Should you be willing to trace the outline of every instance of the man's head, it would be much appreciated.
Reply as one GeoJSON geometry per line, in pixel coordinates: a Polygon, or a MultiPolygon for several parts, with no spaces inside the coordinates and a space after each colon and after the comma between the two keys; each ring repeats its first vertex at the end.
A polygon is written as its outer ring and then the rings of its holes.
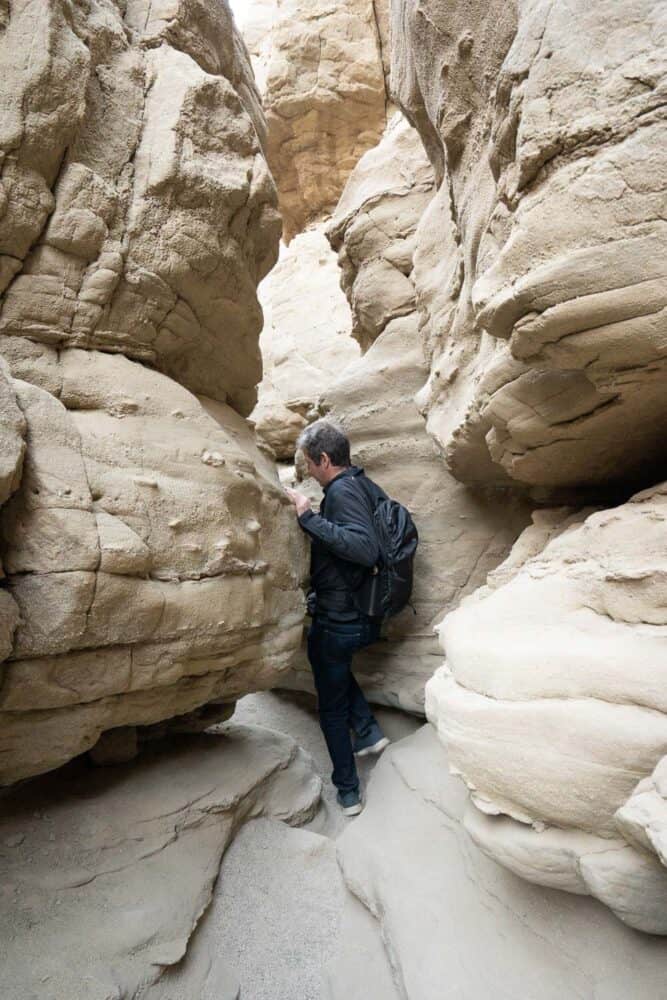
{"type": "Polygon", "coordinates": [[[350,466],[350,448],[348,438],[340,428],[329,422],[320,420],[307,427],[301,434],[298,440],[297,445],[303,452],[308,472],[321,486],[325,486],[344,469],[350,466]]]}

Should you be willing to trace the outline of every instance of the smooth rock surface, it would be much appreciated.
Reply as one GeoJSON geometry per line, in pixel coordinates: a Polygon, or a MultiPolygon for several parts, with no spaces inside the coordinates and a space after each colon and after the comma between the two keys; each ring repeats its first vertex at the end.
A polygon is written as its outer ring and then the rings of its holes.
{"type": "Polygon", "coordinates": [[[392,86],[398,100],[420,132],[442,183],[416,234],[415,281],[432,374],[422,396],[430,430],[446,452],[450,468],[463,482],[513,482],[548,490],[603,484],[615,480],[655,481],[655,467],[664,467],[663,443],[667,418],[663,389],[665,374],[665,93],[667,12],[659,0],[576,2],[554,8],[550,2],[458,4],[453,0],[426,0],[418,5],[399,0],[393,5],[392,86]]]}
{"type": "Polygon", "coordinates": [[[259,295],[264,314],[264,326],[260,340],[265,376],[258,388],[258,404],[251,417],[261,439],[268,443],[280,461],[293,461],[298,434],[309,422],[317,417],[321,394],[348,364],[359,357],[359,347],[351,335],[351,318],[348,303],[340,287],[338,267],[321,225],[316,225],[296,236],[288,246],[282,245],[278,264],[260,286],[259,295]]]}
{"type": "Polygon", "coordinates": [[[593,900],[530,885],[487,859],[471,842],[461,823],[468,797],[464,785],[448,774],[448,761],[431,725],[386,750],[370,780],[365,810],[338,841],[339,857],[348,889],[376,919],[374,948],[368,944],[368,918],[359,916],[359,907],[346,909],[341,934],[341,949],[330,969],[329,986],[331,998],[400,997],[415,1000],[472,1000],[491,995],[507,1000],[557,1000],[565,995],[583,1000],[624,1000],[629,996],[650,1000],[663,994],[667,945],[660,938],[639,935],[627,928],[593,900]],[[392,972],[393,990],[374,994],[364,980],[369,952],[376,955],[382,945],[392,972]]]}
{"type": "Polygon", "coordinates": [[[626,803],[618,809],[614,817],[617,826],[627,841],[639,848],[655,853],[662,864],[667,866],[667,758],[663,757],[649,777],[641,780],[633,791],[626,803]]]}
{"type": "MultiPolygon", "coordinates": [[[[289,695],[283,692],[260,692],[239,700],[235,721],[287,734],[305,750],[323,783],[319,812],[301,829],[295,829],[270,817],[246,822],[224,857],[211,902],[190,941],[184,960],[168,970],[146,997],[159,1000],[236,1000],[238,992],[255,1000],[321,1000],[327,994],[322,981],[323,967],[335,955],[345,894],[336,858],[335,838],[356,820],[345,817],[335,801],[335,789],[330,780],[331,765],[317,718],[314,701],[303,695],[289,695]]],[[[418,721],[401,713],[380,709],[381,724],[393,740],[413,733],[418,721]]],[[[364,788],[378,758],[360,760],[360,776],[364,788]]],[[[291,772],[295,782],[303,781],[302,773],[294,767],[291,772]]]]}
{"type": "MultiPolygon", "coordinates": [[[[549,842],[559,843],[581,869],[584,862],[572,831],[616,840],[631,828],[630,844],[608,844],[608,873],[581,879],[574,891],[593,891],[616,909],[632,911],[622,918],[642,929],[665,934],[667,871],[661,867],[639,819],[644,788],[651,804],[658,785],[648,779],[667,746],[667,704],[663,674],[667,656],[667,622],[665,610],[667,488],[664,484],[634,496],[628,503],[581,518],[561,512],[560,533],[553,518],[542,530],[529,529],[527,542],[516,544],[524,556],[511,557],[482,588],[444,619],[440,631],[448,662],[427,685],[427,713],[448,749],[450,764],[468,783],[476,806],[490,814],[502,813],[524,823],[553,827],[548,838],[529,837],[534,880],[543,881],[540,869],[550,869],[549,842]],[[616,810],[627,811],[625,824],[615,819],[616,810]],[[536,545],[539,533],[546,544],[542,551],[536,545]],[[611,851],[623,848],[616,865],[611,851]],[[624,906],[624,892],[637,898],[624,906]],[[607,888],[610,878],[616,881],[613,893],[607,888]]],[[[506,826],[497,852],[490,836],[485,849],[504,863],[507,852],[528,839],[518,825],[512,846],[512,826],[506,826]]]]}
{"type": "MultiPolygon", "coordinates": [[[[220,731],[184,738],[171,747],[158,749],[130,765],[90,772],[72,769],[36,781],[4,794],[0,855],[5,903],[1,910],[3,958],[0,980],[6,1000],[59,1000],[63,997],[106,1000],[110,997],[168,996],[169,968],[182,960],[192,933],[209,903],[224,851],[244,821],[264,814],[294,825],[306,821],[317,809],[321,786],[309,760],[290,738],[264,729],[230,724],[220,731]]],[[[216,996],[237,997],[230,972],[225,993],[221,975],[216,996]]]]}

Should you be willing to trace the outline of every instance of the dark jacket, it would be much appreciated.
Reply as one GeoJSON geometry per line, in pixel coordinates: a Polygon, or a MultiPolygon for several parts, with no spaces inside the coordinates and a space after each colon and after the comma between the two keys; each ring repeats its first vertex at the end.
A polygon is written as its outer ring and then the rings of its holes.
{"type": "MultiPolygon", "coordinates": [[[[315,592],[317,612],[341,621],[352,620],[360,616],[352,599],[352,592],[360,586],[369,569],[375,565],[379,556],[379,549],[373,524],[373,508],[361,484],[354,481],[365,473],[361,467],[351,466],[333,479],[324,489],[324,497],[320,505],[320,514],[308,510],[298,518],[301,528],[311,537],[311,590],[315,592]]],[[[375,497],[382,498],[386,496],[376,484],[366,478],[375,497]]]]}

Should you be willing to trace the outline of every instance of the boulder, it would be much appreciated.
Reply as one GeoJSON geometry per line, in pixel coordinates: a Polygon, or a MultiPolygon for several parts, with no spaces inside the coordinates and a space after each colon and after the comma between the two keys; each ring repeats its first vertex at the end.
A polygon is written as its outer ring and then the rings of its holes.
{"type": "Polygon", "coordinates": [[[3,783],[50,768],[91,747],[105,729],[154,723],[213,701],[231,701],[249,690],[270,686],[288,665],[301,631],[303,599],[298,587],[304,547],[271,462],[258,450],[247,423],[227,405],[193,395],[166,377],[122,356],[84,350],[41,348],[50,353],[48,371],[60,381],[59,399],[38,385],[39,375],[28,356],[14,368],[34,381],[13,381],[29,430],[21,487],[1,512],[8,587],[22,614],[0,691],[3,783]]]}
{"type": "Polygon", "coordinates": [[[212,702],[223,715],[237,696],[273,684],[299,643],[303,601],[298,585],[306,552],[272,464],[259,449],[245,417],[254,406],[260,373],[258,283],[277,259],[280,226],[276,193],[262,149],[266,126],[246,50],[225,0],[132,0],[121,8],[104,2],[35,4],[14,2],[0,25],[0,64],[10,85],[0,115],[0,147],[3,153],[0,195],[0,352],[7,365],[0,372],[3,451],[0,473],[1,528],[7,577],[0,595],[0,659],[9,654],[0,676],[1,785],[53,768],[95,745],[106,730],[152,726],[176,716],[213,720],[202,708],[212,702]]]}
{"type": "Polygon", "coordinates": [[[626,504],[594,513],[561,511],[542,515],[505,566],[490,575],[489,582],[445,618],[439,630],[448,660],[427,685],[426,712],[447,747],[450,767],[467,782],[475,809],[496,820],[470,813],[472,835],[488,854],[532,881],[598,897],[633,927],[653,933],[667,934],[667,871],[664,867],[662,786],[659,766],[667,743],[667,696],[661,675],[667,658],[667,619],[665,612],[667,484],[634,495],[626,504]]]}

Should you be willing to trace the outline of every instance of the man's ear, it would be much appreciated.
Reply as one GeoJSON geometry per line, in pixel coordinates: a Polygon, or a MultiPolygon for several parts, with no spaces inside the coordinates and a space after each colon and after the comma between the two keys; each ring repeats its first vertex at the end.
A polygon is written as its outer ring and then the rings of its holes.
{"type": "Polygon", "coordinates": [[[324,468],[327,469],[331,467],[331,461],[329,456],[326,452],[322,452],[319,465],[324,468]]]}

